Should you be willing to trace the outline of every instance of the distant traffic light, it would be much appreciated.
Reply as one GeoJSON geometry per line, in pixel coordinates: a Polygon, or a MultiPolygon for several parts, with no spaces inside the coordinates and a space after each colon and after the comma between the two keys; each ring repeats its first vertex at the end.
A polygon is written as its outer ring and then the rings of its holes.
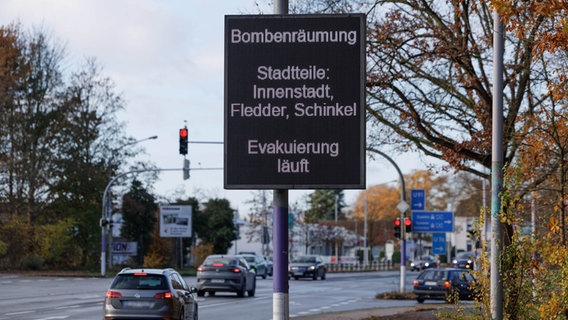
{"type": "Polygon", "coordinates": [[[409,218],[405,218],[404,225],[405,223],[405,233],[409,233],[412,232],[412,220],[409,218]]]}
{"type": "Polygon", "coordinates": [[[394,234],[395,238],[400,239],[401,237],[401,220],[400,218],[396,218],[394,222],[394,234]]]}
{"type": "Polygon", "coordinates": [[[184,180],[188,180],[190,177],[190,161],[188,159],[184,159],[183,162],[183,178],[184,180]]]}
{"type": "Polygon", "coordinates": [[[187,155],[188,151],[188,130],[187,128],[183,128],[179,130],[179,153],[182,155],[187,155]]]}

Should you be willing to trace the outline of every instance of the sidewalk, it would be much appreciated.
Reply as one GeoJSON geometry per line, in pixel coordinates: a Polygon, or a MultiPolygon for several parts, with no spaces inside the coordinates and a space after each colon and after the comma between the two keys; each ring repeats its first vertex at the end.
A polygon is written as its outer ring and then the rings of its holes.
{"type": "Polygon", "coordinates": [[[439,305],[433,304],[432,305],[401,307],[395,307],[377,308],[361,310],[355,310],[330,313],[325,313],[314,315],[310,315],[295,317],[292,319],[303,320],[386,320],[437,320],[436,312],[442,309],[451,309],[455,308],[455,305],[440,304],[439,305]]]}

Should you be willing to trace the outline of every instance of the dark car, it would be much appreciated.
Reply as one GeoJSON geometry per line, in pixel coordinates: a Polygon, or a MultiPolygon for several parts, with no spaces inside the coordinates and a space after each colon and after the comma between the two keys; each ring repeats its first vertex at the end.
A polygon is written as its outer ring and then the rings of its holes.
{"type": "Polygon", "coordinates": [[[319,276],[324,281],[326,277],[326,268],[321,257],[314,255],[307,255],[294,258],[289,264],[289,278],[292,277],[297,280],[304,277],[309,277],[316,281],[319,276]]]}
{"type": "Polygon", "coordinates": [[[273,276],[273,260],[272,262],[271,258],[265,256],[263,257],[265,260],[267,265],[268,273],[269,276],[273,276]]]}
{"type": "Polygon", "coordinates": [[[452,262],[453,267],[458,268],[473,269],[474,267],[475,253],[473,252],[461,252],[457,254],[455,258],[452,262]]]}
{"type": "Polygon", "coordinates": [[[471,300],[475,297],[476,289],[475,278],[468,269],[452,268],[432,268],[422,271],[413,283],[413,291],[419,303],[423,303],[426,299],[443,300],[450,302],[458,300],[471,300]]]}
{"type": "Polygon", "coordinates": [[[244,257],[239,255],[209,255],[197,269],[197,296],[203,296],[207,291],[211,296],[218,292],[236,292],[239,297],[243,297],[247,292],[250,297],[255,296],[256,284],[256,275],[254,271],[248,264],[244,257]]]}
{"type": "Polygon", "coordinates": [[[198,305],[193,294],[198,290],[194,287],[189,287],[178,272],[173,269],[135,269],[125,268],[116,275],[106,293],[103,309],[104,313],[104,319],[147,319],[151,318],[183,320],[198,320],[198,305]]]}
{"type": "Polygon", "coordinates": [[[246,260],[249,265],[255,272],[257,276],[261,276],[265,280],[269,274],[269,272],[267,264],[263,257],[259,255],[253,254],[242,254],[242,255],[246,260]]]}
{"type": "Polygon", "coordinates": [[[437,259],[433,256],[429,255],[424,255],[415,260],[410,263],[410,267],[411,271],[419,271],[430,268],[436,268],[438,265],[437,259]]]}

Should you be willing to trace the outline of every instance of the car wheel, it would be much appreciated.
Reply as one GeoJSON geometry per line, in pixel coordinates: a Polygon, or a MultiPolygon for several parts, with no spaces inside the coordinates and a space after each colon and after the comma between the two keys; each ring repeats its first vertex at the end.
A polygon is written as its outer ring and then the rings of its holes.
{"type": "Polygon", "coordinates": [[[321,280],[325,280],[326,278],[326,272],[324,269],[321,276],[321,280]]]}
{"type": "Polygon", "coordinates": [[[199,297],[203,297],[205,294],[206,293],[202,290],[198,290],[197,292],[197,296],[199,297]]]}
{"type": "Polygon", "coordinates": [[[423,296],[417,296],[416,299],[418,303],[424,303],[425,299],[423,296]]]}
{"type": "Polygon", "coordinates": [[[215,296],[215,291],[210,291],[209,294],[209,296],[215,296]]]}
{"type": "Polygon", "coordinates": [[[295,280],[299,280],[299,277],[295,276],[294,278],[295,280]]]}
{"type": "Polygon", "coordinates": [[[253,285],[252,289],[247,291],[249,297],[254,297],[256,288],[256,278],[253,283],[253,285]]]}
{"type": "Polygon", "coordinates": [[[237,296],[240,297],[244,297],[244,296],[246,292],[246,280],[243,279],[243,282],[241,287],[239,291],[237,292],[237,296]]]}
{"type": "Polygon", "coordinates": [[[262,274],[262,279],[266,279],[267,277],[267,270],[265,269],[263,276],[262,274]]]}
{"type": "Polygon", "coordinates": [[[318,275],[319,271],[317,270],[315,271],[314,272],[314,273],[312,277],[312,280],[317,280],[318,275]]]}

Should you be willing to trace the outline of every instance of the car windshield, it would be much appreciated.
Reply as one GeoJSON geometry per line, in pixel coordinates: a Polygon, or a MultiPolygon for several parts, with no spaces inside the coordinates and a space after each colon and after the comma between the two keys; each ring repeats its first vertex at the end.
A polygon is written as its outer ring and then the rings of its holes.
{"type": "Polygon", "coordinates": [[[447,275],[447,272],[442,270],[433,270],[431,271],[427,271],[422,274],[421,279],[428,281],[429,280],[438,281],[446,279],[447,275]]]}
{"type": "Polygon", "coordinates": [[[115,280],[111,286],[112,289],[126,289],[149,290],[168,290],[165,277],[161,275],[148,275],[126,274],[122,275],[118,275],[115,280]]]}
{"type": "Polygon", "coordinates": [[[473,257],[473,253],[469,252],[461,252],[463,253],[459,253],[457,256],[458,259],[471,259],[469,258],[473,257]]]}
{"type": "Polygon", "coordinates": [[[236,261],[234,258],[228,257],[223,257],[219,256],[221,257],[209,257],[204,261],[203,265],[206,266],[232,266],[236,265],[236,261]]]}
{"type": "Polygon", "coordinates": [[[292,262],[305,263],[314,263],[316,262],[316,258],[314,257],[302,256],[304,257],[299,257],[292,260],[292,262]]]}
{"type": "Polygon", "coordinates": [[[255,257],[253,256],[244,256],[245,260],[248,262],[253,262],[255,261],[255,257]]]}

